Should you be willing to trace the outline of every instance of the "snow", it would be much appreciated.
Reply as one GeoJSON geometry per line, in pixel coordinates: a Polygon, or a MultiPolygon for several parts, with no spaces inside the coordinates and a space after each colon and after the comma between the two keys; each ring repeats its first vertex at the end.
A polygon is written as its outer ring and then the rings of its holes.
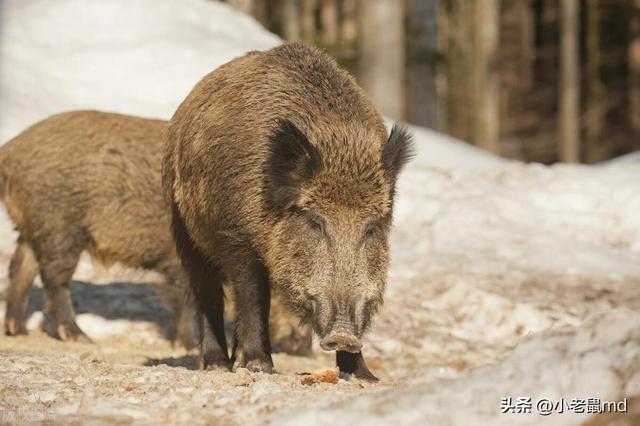
{"type": "Polygon", "coordinates": [[[214,1],[194,0],[82,0],[3,0],[0,16],[0,111],[0,139],[3,143],[31,124],[54,113],[75,109],[98,109],[168,119],[196,82],[203,76],[218,66],[250,50],[265,49],[279,44],[279,39],[262,28],[252,18],[237,13],[228,5],[214,1]]]}
{"type": "Polygon", "coordinates": [[[416,142],[416,157],[414,162],[414,166],[429,167],[446,170],[447,169],[486,170],[498,167],[507,163],[508,161],[457,139],[428,129],[416,126],[410,126],[416,142]]]}
{"type": "Polygon", "coordinates": [[[636,151],[605,161],[601,165],[606,165],[628,164],[636,164],[640,163],[640,151],[636,151]]]}
{"type": "Polygon", "coordinates": [[[436,384],[416,384],[403,389],[386,390],[344,403],[332,408],[307,409],[278,418],[273,424],[292,425],[316,425],[329,424],[339,419],[341,424],[357,425],[420,424],[428,419],[429,424],[440,425],[450,424],[457,425],[580,425],[586,416],[569,408],[574,398],[581,399],[596,398],[601,401],[622,402],[626,392],[638,392],[637,382],[640,377],[637,366],[640,359],[640,313],[626,310],[615,310],[591,318],[580,328],[571,328],[546,332],[542,335],[524,339],[510,355],[499,363],[476,369],[455,380],[442,381],[436,384]],[[530,413],[501,412],[501,399],[510,397],[514,405],[520,396],[529,398],[532,405],[530,413]],[[540,400],[549,400],[554,404],[562,403],[563,413],[559,407],[543,417],[537,410],[544,412],[544,405],[538,405],[540,400]]]}
{"type": "MultiPolygon", "coordinates": [[[[640,270],[640,167],[635,154],[594,166],[525,164],[506,160],[430,130],[414,127],[417,156],[400,178],[391,245],[392,260],[386,302],[366,340],[366,358],[383,383],[373,386],[343,380],[337,385],[302,386],[294,373],[332,365],[330,359],[319,353],[312,359],[278,355],[275,368],[285,373],[277,376],[204,373],[164,365],[189,367],[196,363],[192,355],[167,346],[158,326],[164,318],[150,289],[137,283],[156,282],[157,277],[118,268],[106,270],[93,265],[84,257],[74,277],[73,298],[79,308],[78,323],[98,342],[96,346],[55,342],[34,332],[26,338],[0,337],[0,370],[15,392],[5,398],[0,388],[1,409],[17,409],[39,394],[41,400],[33,405],[60,419],[105,418],[144,423],[287,422],[291,424],[349,423],[450,424],[581,424],[590,415],[498,415],[501,396],[544,398],[600,397],[615,400],[640,394],[640,316],[640,270]]],[[[281,42],[250,19],[217,2],[200,0],[160,0],[4,0],[0,16],[0,144],[49,114],[80,108],[100,109],[168,119],[192,86],[207,72],[248,50],[269,48],[281,42]]],[[[0,208],[0,270],[6,270],[16,236],[4,210],[0,208]]],[[[37,305],[28,325],[34,330],[42,317],[37,305]]],[[[0,272],[0,290],[7,278],[0,272]]]]}
{"type": "MultiPolygon", "coordinates": [[[[478,269],[499,269],[506,264],[524,270],[538,269],[560,273],[589,275],[598,274],[611,278],[627,274],[636,276],[640,270],[637,260],[640,253],[640,216],[634,213],[640,209],[640,177],[637,164],[627,164],[605,167],[558,165],[552,166],[512,163],[485,171],[469,171],[459,168],[445,170],[422,166],[420,159],[408,168],[400,183],[396,215],[397,233],[394,241],[412,250],[406,252],[400,248],[396,251],[400,256],[422,258],[426,255],[475,260],[478,269]],[[427,228],[430,239],[412,231],[427,228]]],[[[422,267],[431,267],[426,261],[422,267]]]]}

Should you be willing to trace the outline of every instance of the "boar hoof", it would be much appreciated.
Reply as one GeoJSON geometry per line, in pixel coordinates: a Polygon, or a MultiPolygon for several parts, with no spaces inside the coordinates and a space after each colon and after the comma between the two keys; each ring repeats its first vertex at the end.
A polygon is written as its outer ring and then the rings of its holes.
{"type": "Polygon", "coordinates": [[[221,354],[213,353],[213,352],[198,356],[198,368],[202,370],[211,371],[229,372],[230,368],[230,362],[227,356],[221,354]]]}
{"type": "Polygon", "coordinates": [[[27,331],[25,321],[17,318],[7,318],[5,321],[5,334],[9,336],[26,335],[27,331]]]}
{"type": "Polygon", "coordinates": [[[351,352],[337,351],[336,354],[336,363],[341,373],[350,374],[354,375],[356,378],[371,382],[378,382],[379,380],[367,367],[363,357],[362,352],[352,353],[351,352]]]}
{"type": "Polygon", "coordinates": [[[82,343],[93,343],[91,339],[81,330],[75,322],[70,323],[58,325],[57,330],[57,334],[60,339],[64,341],[72,341],[82,343]]]}
{"type": "Polygon", "coordinates": [[[357,370],[353,373],[356,378],[370,382],[375,383],[379,382],[379,379],[374,375],[373,375],[369,369],[365,367],[364,369],[357,370]]]}
{"type": "Polygon", "coordinates": [[[270,374],[274,372],[274,367],[271,359],[265,359],[255,358],[247,361],[245,357],[241,356],[236,359],[233,365],[233,372],[240,368],[245,368],[252,372],[262,372],[270,374]]]}
{"type": "Polygon", "coordinates": [[[210,364],[205,366],[199,361],[199,367],[201,370],[215,372],[229,372],[230,368],[228,364],[223,362],[210,364]]]}

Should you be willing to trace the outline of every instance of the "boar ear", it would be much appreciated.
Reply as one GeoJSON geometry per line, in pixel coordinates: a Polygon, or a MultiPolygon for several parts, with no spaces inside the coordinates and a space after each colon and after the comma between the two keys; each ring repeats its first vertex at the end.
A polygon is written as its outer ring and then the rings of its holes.
{"type": "Polygon", "coordinates": [[[320,156],[315,146],[310,143],[305,135],[289,120],[280,120],[276,129],[270,137],[270,150],[267,168],[267,174],[268,196],[273,205],[281,208],[290,206],[297,198],[301,184],[313,177],[320,167],[320,156]]]}
{"type": "Polygon", "coordinates": [[[389,138],[383,148],[382,157],[382,161],[385,172],[393,179],[395,180],[402,169],[414,156],[414,150],[413,135],[405,126],[394,124],[391,131],[389,138]]]}

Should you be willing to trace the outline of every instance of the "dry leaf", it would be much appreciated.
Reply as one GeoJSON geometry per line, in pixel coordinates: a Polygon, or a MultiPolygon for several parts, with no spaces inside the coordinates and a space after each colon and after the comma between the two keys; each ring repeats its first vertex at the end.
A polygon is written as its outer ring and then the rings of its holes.
{"type": "Polygon", "coordinates": [[[319,370],[303,377],[301,381],[302,385],[312,385],[316,383],[324,383],[337,384],[339,380],[339,370],[336,366],[336,368],[330,369],[319,370]]]}

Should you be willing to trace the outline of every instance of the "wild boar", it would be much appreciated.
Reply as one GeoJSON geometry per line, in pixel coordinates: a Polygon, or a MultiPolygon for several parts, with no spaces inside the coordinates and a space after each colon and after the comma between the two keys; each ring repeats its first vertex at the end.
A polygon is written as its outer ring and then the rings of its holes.
{"type": "MultiPolygon", "coordinates": [[[[171,215],[169,207],[162,194],[161,167],[162,148],[167,122],[96,111],[78,111],[56,115],[36,124],[0,148],[0,193],[19,233],[18,243],[10,265],[10,278],[5,325],[6,335],[26,334],[25,317],[29,293],[36,275],[40,273],[44,286],[46,324],[51,326],[49,332],[62,339],[88,340],[76,323],[68,285],[82,251],[86,250],[99,262],[107,264],[118,261],[130,267],[154,270],[166,276],[166,285],[159,294],[172,308],[173,318],[168,337],[181,340],[187,348],[197,344],[199,330],[191,303],[185,302],[186,277],[180,263],[170,229],[171,215]]],[[[286,313],[276,308],[274,328],[282,330],[279,344],[285,350],[301,353],[311,349],[311,336],[293,327],[286,313]]]]}
{"type": "Polygon", "coordinates": [[[174,315],[173,337],[181,339],[188,347],[198,340],[193,334],[195,318],[183,301],[186,280],[170,234],[170,214],[161,192],[161,155],[166,122],[94,111],[79,111],[55,115],[32,126],[0,148],[0,187],[8,213],[19,233],[17,246],[10,264],[5,330],[8,335],[26,334],[25,317],[29,293],[38,272],[43,282],[45,301],[45,321],[50,333],[64,340],[89,340],[77,324],[69,290],[69,283],[83,251],[88,251],[93,258],[106,265],[118,261],[128,266],[158,271],[166,277],[174,315]]]}
{"type": "Polygon", "coordinates": [[[388,241],[397,176],[412,154],[411,136],[405,128],[394,125],[389,138],[381,116],[353,78],[321,50],[294,42],[263,52],[252,52],[223,65],[198,82],[170,120],[163,160],[163,182],[172,207],[174,236],[199,310],[206,317],[199,357],[201,368],[241,368],[269,372],[273,369],[267,320],[270,308],[270,292],[276,289],[287,304],[319,335],[322,349],[335,351],[339,370],[369,380],[377,380],[364,363],[361,339],[383,300],[389,258],[388,241]],[[229,280],[233,289],[237,315],[234,344],[229,358],[223,324],[223,281],[229,280]]]}

